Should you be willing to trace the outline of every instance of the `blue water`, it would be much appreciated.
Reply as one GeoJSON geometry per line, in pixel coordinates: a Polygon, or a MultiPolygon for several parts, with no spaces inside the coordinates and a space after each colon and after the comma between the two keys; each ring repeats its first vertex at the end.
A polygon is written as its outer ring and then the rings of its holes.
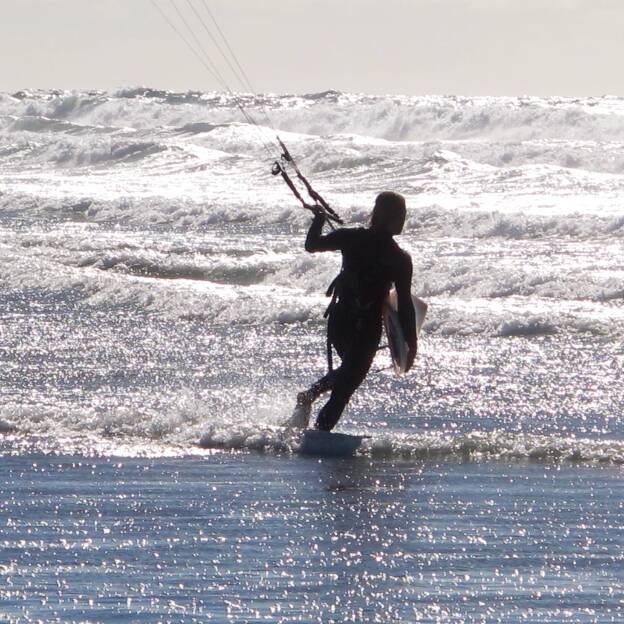
{"type": "Polygon", "coordinates": [[[104,459],[30,454],[3,458],[0,468],[0,547],[0,620],[8,622],[340,622],[344,621],[497,622],[619,622],[624,612],[624,541],[621,473],[618,469],[531,463],[310,458],[215,452],[207,456],[170,459],[104,459]]]}

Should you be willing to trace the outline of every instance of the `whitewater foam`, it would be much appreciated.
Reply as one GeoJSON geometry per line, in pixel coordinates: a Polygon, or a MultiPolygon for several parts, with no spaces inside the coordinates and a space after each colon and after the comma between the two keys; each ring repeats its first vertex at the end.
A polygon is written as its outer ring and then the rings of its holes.
{"type": "MultiPolygon", "coordinates": [[[[469,434],[457,435],[442,433],[423,432],[416,434],[376,434],[368,431],[347,431],[353,435],[366,435],[356,454],[374,457],[424,459],[434,457],[442,457],[476,460],[530,460],[586,462],[624,464],[624,442],[613,440],[597,440],[558,436],[544,436],[512,433],[503,431],[485,432],[475,431],[469,434]]],[[[249,426],[227,429],[215,427],[204,433],[200,441],[200,447],[208,449],[244,450],[271,453],[282,453],[291,454],[300,452],[302,441],[301,433],[283,428],[259,428],[249,426]]]]}
{"type": "MultiPolygon", "coordinates": [[[[18,394],[28,414],[2,416],[1,429],[29,435],[72,436],[84,426],[92,436],[193,446],[207,429],[203,418],[174,416],[181,386],[209,384],[204,399],[216,402],[217,424],[225,449],[234,427],[232,397],[249,396],[243,412],[248,412],[258,392],[277,396],[274,375],[288,382],[288,397],[324,371],[323,332],[324,291],[339,269],[340,257],[329,254],[307,254],[301,249],[310,217],[270,169],[276,153],[267,154],[260,139],[273,146],[273,130],[246,125],[231,96],[220,93],[175,93],[142,87],[106,92],[34,91],[0,95],[0,271],[5,345],[14,362],[6,388],[22,388],[18,371],[35,333],[43,344],[67,343],[51,383],[34,346],[28,371],[37,371],[37,392],[18,394]],[[130,373],[112,371],[96,353],[83,377],[101,389],[77,407],[65,398],[84,391],[69,372],[82,370],[89,341],[126,359],[130,373]],[[172,359],[187,374],[175,389],[164,390],[172,359]],[[142,348],[135,357],[136,341],[115,352],[124,331],[137,331],[142,348]],[[67,383],[51,406],[40,399],[53,384],[67,383]],[[112,324],[126,318],[155,336],[145,336],[133,325],[110,335],[112,324]],[[170,340],[197,331],[179,350],[167,351],[170,340]],[[141,388],[127,397],[114,398],[119,386],[141,388]],[[230,369],[224,363],[224,349],[230,361],[246,363],[230,369]],[[150,362],[156,352],[163,356],[157,367],[150,362]]],[[[421,344],[423,376],[410,381],[435,409],[464,413],[466,393],[488,375],[483,387],[496,389],[496,400],[476,394],[471,415],[486,411],[504,429],[521,416],[529,435],[549,397],[536,398],[535,415],[528,406],[496,407],[516,392],[517,381],[501,381],[495,367],[485,362],[476,372],[446,351],[448,344],[495,341],[490,358],[520,343],[569,360],[568,340],[577,340],[599,362],[581,382],[590,390],[617,376],[620,359],[603,371],[605,344],[619,344],[624,334],[624,296],[620,259],[623,233],[622,98],[482,98],[374,96],[325,92],[305,95],[243,95],[243,102],[256,114],[264,106],[303,170],[350,227],[366,227],[376,192],[389,188],[405,194],[409,209],[405,232],[398,241],[414,258],[414,292],[431,305],[421,344]],[[427,367],[439,346],[449,359],[434,374],[427,367]]],[[[600,451],[578,441],[587,429],[579,407],[566,405],[578,420],[578,440],[516,438],[509,448],[493,433],[477,439],[427,431],[423,452],[459,455],[474,442],[482,454],[529,457],[545,445],[564,456],[598,457],[600,451]]],[[[386,396],[390,386],[401,400],[388,413],[385,401],[376,413],[381,420],[410,419],[413,396],[382,376],[388,386],[366,391],[364,397],[386,396]]],[[[615,397],[593,396],[587,407],[599,430],[611,433],[615,397]]],[[[284,447],[274,433],[250,432],[242,424],[238,447],[284,447]]],[[[374,456],[386,443],[382,435],[362,451],[374,456]]],[[[390,432],[390,455],[401,452],[403,439],[390,432]]],[[[406,454],[418,454],[418,439],[408,439],[406,454]]],[[[548,379],[550,395],[558,394],[554,372],[548,379]]]]}

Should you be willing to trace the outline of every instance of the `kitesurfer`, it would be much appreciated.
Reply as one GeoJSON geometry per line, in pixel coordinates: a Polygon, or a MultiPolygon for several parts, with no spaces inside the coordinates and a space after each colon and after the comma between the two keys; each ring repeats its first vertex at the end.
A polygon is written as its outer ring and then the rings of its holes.
{"type": "Polygon", "coordinates": [[[382,314],[384,302],[394,283],[397,292],[399,316],[403,332],[409,347],[407,369],[411,367],[416,353],[417,341],[415,325],[415,314],[411,296],[412,262],[409,254],[400,248],[392,237],[402,232],[406,215],[405,197],[393,192],[383,192],[377,195],[369,226],[365,228],[342,228],[323,235],[322,230],[327,213],[320,207],[311,207],[315,215],[306,237],[305,248],[307,252],[342,251],[342,269],[331,285],[327,293],[332,299],[326,313],[328,319],[327,334],[329,355],[332,345],[342,360],[339,367],[332,371],[330,355],[330,371],[307,390],[298,394],[296,407],[289,423],[307,426],[313,402],[324,392],[331,391],[331,396],[319,412],[316,422],[316,429],[330,431],[337,423],[351,396],[367,375],[379,345],[382,329],[382,314]]]}

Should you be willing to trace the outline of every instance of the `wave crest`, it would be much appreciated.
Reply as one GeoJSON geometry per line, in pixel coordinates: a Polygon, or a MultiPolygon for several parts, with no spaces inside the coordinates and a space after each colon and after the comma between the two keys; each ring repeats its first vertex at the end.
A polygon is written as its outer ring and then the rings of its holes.
{"type": "MultiPolygon", "coordinates": [[[[513,433],[503,431],[487,432],[478,431],[464,435],[430,432],[415,434],[392,434],[374,435],[368,439],[364,439],[357,453],[364,456],[377,457],[425,459],[434,457],[479,460],[524,460],[557,461],[624,464],[624,442],[612,440],[596,440],[580,438],[513,433]]],[[[240,426],[236,428],[212,428],[203,434],[199,443],[202,448],[209,449],[216,448],[290,454],[300,452],[301,433],[277,427],[259,429],[252,426],[240,426]]]]}

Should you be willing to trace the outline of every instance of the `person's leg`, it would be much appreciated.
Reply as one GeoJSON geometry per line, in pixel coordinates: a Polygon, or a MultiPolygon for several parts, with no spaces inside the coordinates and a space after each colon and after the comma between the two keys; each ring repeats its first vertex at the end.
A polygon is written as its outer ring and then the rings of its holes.
{"type": "Polygon", "coordinates": [[[297,405],[305,403],[309,403],[310,405],[315,401],[323,394],[328,391],[331,390],[336,373],[336,370],[330,372],[310,386],[307,390],[298,393],[297,398],[297,405]]]}
{"type": "Polygon", "coordinates": [[[286,427],[301,428],[307,428],[311,414],[312,406],[313,402],[317,400],[320,395],[330,390],[335,376],[335,369],[316,382],[308,389],[297,394],[296,403],[295,407],[291,416],[285,424],[286,427]]]}
{"type": "Polygon", "coordinates": [[[374,320],[362,327],[349,349],[345,352],[340,367],[334,371],[331,387],[332,392],[330,398],[320,411],[317,418],[315,428],[324,431],[331,431],[338,421],[352,395],[364,380],[374,359],[381,334],[381,323],[374,320]]]}
{"type": "MultiPolygon", "coordinates": [[[[307,389],[297,394],[296,404],[293,413],[284,426],[296,428],[306,428],[309,422],[313,403],[323,394],[332,389],[338,368],[329,372],[307,389]]],[[[328,341],[334,346],[341,358],[344,356],[346,345],[354,341],[354,330],[355,326],[345,309],[337,304],[328,318],[327,331],[328,341]]]]}

